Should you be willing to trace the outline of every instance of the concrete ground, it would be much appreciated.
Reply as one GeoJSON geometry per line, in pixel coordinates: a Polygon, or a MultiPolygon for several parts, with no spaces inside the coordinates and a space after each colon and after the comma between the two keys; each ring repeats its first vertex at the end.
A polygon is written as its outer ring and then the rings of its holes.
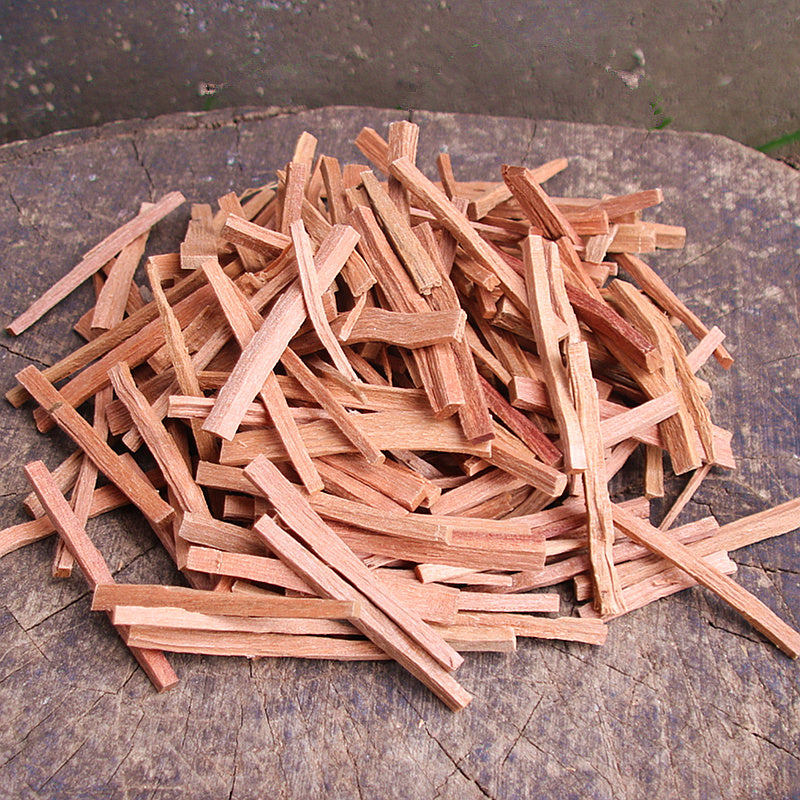
{"type": "MultiPolygon", "coordinates": [[[[398,1],[383,3],[373,0],[194,2],[98,0],[4,0],[0,12],[0,140],[7,141],[114,120],[236,105],[319,106],[342,104],[480,113],[714,132],[757,147],[800,130],[800,4],[793,2],[716,0],[667,4],[660,0],[569,0],[557,3],[504,0],[483,4],[470,0],[398,1]]],[[[800,159],[800,142],[773,149],[772,155],[800,159]]]]}

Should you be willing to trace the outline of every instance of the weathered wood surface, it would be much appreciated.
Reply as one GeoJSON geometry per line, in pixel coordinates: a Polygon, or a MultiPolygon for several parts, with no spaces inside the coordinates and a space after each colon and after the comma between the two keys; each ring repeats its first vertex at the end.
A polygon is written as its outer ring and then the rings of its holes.
{"type": "MultiPolygon", "coordinates": [[[[525,798],[794,797],[800,782],[800,668],[757,635],[734,612],[700,588],[690,590],[614,622],[604,648],[521,640],[516,654],[469,654],[457,678],[477,699],[455,716],[395,664],[309,662],[170,656],[181,681],[170,693],[156,694],[103,615],[90,615],[87,586],[78,572],[66,582],[50,579],[51,539],[7,555],[0,564],[0,794],[19,798],[284,797],[525,798]]],[[[501,162],[535,165],[565,155],[571,165],[546,185],[553,195],[603,196],[662,186],[666,202],[649,218],[688,228],[687,246],[649,259],[668,283],[708,325],[719,324],[737,361],[728,373],[711,361],[700,373],[714,386],[714,421],[735,431],[736,473],[712,472],[682,519],[713,512],[722,523],[800,494],[800,375],[798,281],[800,174],[720,137],[561,123],[412,112],[421,127],[419,165],[434,177],[436,154],[447,144],[457,179],[498,179],[501,162]]],[[[263,110],[176,116],[71,133],[0,147],[0,271],[3,281],[2,321],[4,325],[111,230],[136,213],[140,203],[179,189],[192,202],[212,202],[223,193],[266,181],[286,162],[296,137],[305,128],[320,138],[319,151],[363,164],[350,142],[365,123],[386,135],[387,124],[408,114],[368,109],[332,108],[277,116],[263,110]]],[[[89,523],[89,531],[120,582],[177,582],[176,574],[136,512],[126,510],[89,523]]],[[[797,627],[800,622],[800,536],[796,533],[736,553],[738,580],[797,627]]],[[[3,524],[21,521],[20,500],[29,491],[20,466],[39,457],[52,468],[71,450],[63,434],[36,435],[29,414],[2,404],[3,524]]],[[[64,331],[90,303],[86,286],[18,339],[3,335],[0,357],[6,389],[24,365],[52,363],[76,344],[64,331]]],[[[158,225],[148,250],[164,253],[184,231],[189,205],[158,225]]],[[[669,483],[664,510],[686,478],[669,483]]],[[[636,488],[623,477],[619,491],[636,488]]]]}

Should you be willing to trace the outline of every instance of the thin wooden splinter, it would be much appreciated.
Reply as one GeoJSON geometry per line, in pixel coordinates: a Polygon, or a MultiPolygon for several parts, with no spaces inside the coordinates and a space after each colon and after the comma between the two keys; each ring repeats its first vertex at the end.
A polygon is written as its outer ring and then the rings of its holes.
{"type": "MultiPolygon", "coordinates": [[[[34,462],[24,467],[27,477],[52,522],[72,553],[91,589],[95,590],[98,586],[115,583],[113,577],[101,554],[93,544],[55,483],[43,462],[34,462]]],[[[179,680],[161,651],[131,647],[131,652],[159,692],[164,691],[176,685],[179,680]]]]}

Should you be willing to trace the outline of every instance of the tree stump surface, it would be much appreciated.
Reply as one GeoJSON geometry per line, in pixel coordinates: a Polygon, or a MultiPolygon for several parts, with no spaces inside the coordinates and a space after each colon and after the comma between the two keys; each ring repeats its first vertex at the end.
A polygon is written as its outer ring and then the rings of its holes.
{"type": "MultiPolygon", "coordinates": [[[[4,556],[0,571],[0,795],[18,798],[437,798],[796,798],[800,781],[800,669],[706,590],[691,589],[612,622],[604,648],[521,639],[514,654],[469,654],[456,676],[476,697],[466,710],[454,715],[397,665],[170,655],[181,684],[163,695],[156,694],[104,616],[90,614],[90,595],[78,568],[67,582],[50,578],[53,538],[4,556]]],[[[662,252],[646,259],[708,326],[719,324],[736,361],[727,373],[712,360],[701,371],[715,391],[710,407],[716,423],[733,431],[737,470],[713,472],[681,519],[713,513],[721,524],[800,495],[800,305],[800,173],[723,137],[536,120],[340,107],[315,110],[245,109],[170,116],[60,134],[0,147],[0,267],[5,325],[106,235],[138,212],[140,202],[180,189],[189,202],[212,202],[227,191],[263,184],[290,158],[295,139],[305,129],[319,138],[319,152],[366,164],[351,142],[364,124],[384,133],[389,122],[409,118],[420,125],[419,167],[433,177],[436,154],[447,147],[457,179],[499,179],[503,162],[532,166],[565,155],[571,166],[545,185],[551,195],[603,196],[662,186],[666,202],[645,217],[688,228],[686,248],[662,252]]],[[[119,581],[176,583],[179,577],[136,511],[126,510],[90,522],[89,530],[119,581]]],[[[800,624],[800,537],[797,532],[736,552],[737,579],[796,627],[800,624]]],[[[2,526],[25,520],[19,503],[28,490],[21,466],[38,458],[52,468],[73,449],[63,434],[38,435],[28,407],[17,410],[2,402],[2,526]]],[[[87,284],[18,338],[0,337],[4,392],[24,365],[50,365],[79,344],[70,327],[91,301],[87,284]]],[[[188,203],[156,227],[147,252],[172,252],[185,231],[188,203]]],[[[686,478],[669,482],[669,497],[654,510],[661,515],[686,478]]],[[[634,491],[641,485],[631,475],[616,488],[634,491]]]]}

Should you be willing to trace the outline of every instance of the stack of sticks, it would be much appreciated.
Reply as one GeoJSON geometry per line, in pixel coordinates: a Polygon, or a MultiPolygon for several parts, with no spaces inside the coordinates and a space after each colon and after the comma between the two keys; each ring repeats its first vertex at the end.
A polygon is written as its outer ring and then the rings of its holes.
{"type": "Polygon", "coordinates": [[[25,467],[34,492],[24,503],[35,520],[0,531],[0,555],[58,531],[53,575],[69,575],[75,560],[94,592],[93,609],[104,611],[159,690],[177,680],[163,652],[353,660],[394,658],[454,710],[472,698],[453,676],[466,651],[514,651],[518,636],[603,644],[608,620],[698,582],[721,597],[791,657],[800,655],[800,636],[728,576],[736,569],[727,552],[797,527],[799,499],[722,527],[711,516],[674,528],[675,519],[712,468],[733,469],[730,434],[713,424],[707,406],[711,388],[696,373],[712,355],[726,369],[733,363],[717,328],[707,329],[639,256],[659,248],[683,246],[684,229],[642,220],[642,211],[663,201],[660,189],[600,198],[551,198],[540,185],[567,166],[564,158],[531,169],[504,165],[500,182],[458,182],[446,154],[438,158],[439,181],[433,183],[415,165],[419,129],[408,121],[390,124],[387,139],[365,127],[355,143],[376,169],[316,155],[316,138],[304,132],[276,183],[192,208],[186,236],[176,252],[146,259],[150,303],[133,280],[151,226],[184,200],[177,192],[164,197],[88,252],[81,263],[7,327],[18,335],[87,278],[94,278],[98,301],[74,326],[88,342],[52,367],[22,369],[7,399],[17,407],[32,397],[39,431],[61,427],[78,449],[51,472],[39,461],[25,467]],[[185,577],[188,587],[117,584],[87,533],[86,521],[127,503],[136,504],[185,577]],[[639,447],[644,449],[641,497],[612,503],[607,484],[639,447]],[[664,495],[664,460],[676,474],[693,473],[659,529],[650,524],[650,499],[664,495]],[[559,615],[562,593],[541,590],[574,580],[577,615],[559,615]],[[675,330],[682,323],[698,341],[688,353],[675,330]],[[145,473],[135,455],[149,453],[157,467],[145,473]],[[93,399],[91,425],[76,409],[93,399]]]}

